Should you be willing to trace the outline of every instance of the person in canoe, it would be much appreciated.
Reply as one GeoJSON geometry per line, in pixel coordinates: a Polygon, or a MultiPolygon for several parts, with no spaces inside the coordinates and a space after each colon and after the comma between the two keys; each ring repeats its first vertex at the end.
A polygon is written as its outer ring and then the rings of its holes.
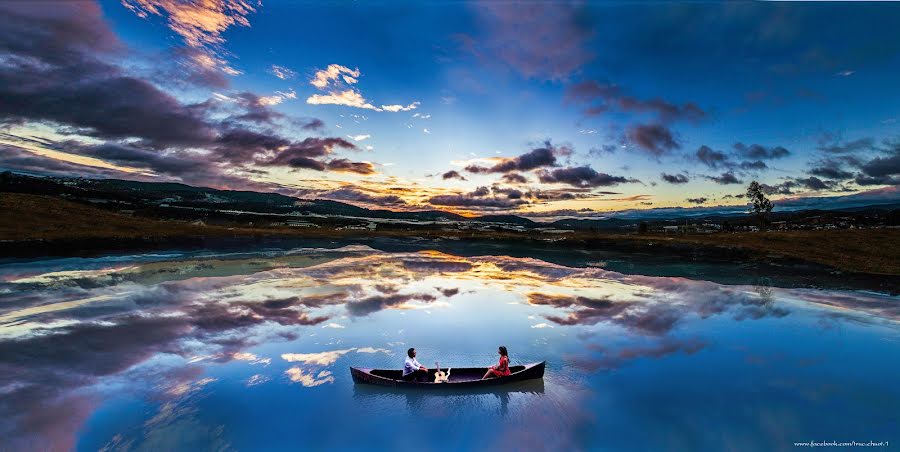
{"type": "Polygon", "coordinates": [[[499,346],[498,351],[500,356],[499,363],[495,366],[490,367],[485,374],[482,379],[501,377],[510,375],[508,352],[506,346],[499,346]]]}
{"type": "Polygon", "coordinates": [[[403,370],[403,380],[408,381],[415,381],[419,382],[426,381],[428,369],[419,363],[416,358],[416,352],[415,348],[409,348],[407,352],[408,356],[405,360],[403,370]]]}

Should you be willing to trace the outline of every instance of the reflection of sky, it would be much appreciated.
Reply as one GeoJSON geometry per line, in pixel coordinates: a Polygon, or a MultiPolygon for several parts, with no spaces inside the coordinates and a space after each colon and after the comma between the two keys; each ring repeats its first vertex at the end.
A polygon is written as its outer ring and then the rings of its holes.
{"type": "Polygon", "coordinates": [[[874,293],[721,285],[706,281],[621,274],[596,268],[570,268],[533,259],[500,256],[460,257],[435,252],[381,253],[362,246],[330,251],[312,249],[275,253],[191,256],[171,255],[43,261],[0,266],[0,434],[16,449],[55,447],[156,449],[202,447],[258,448],[255,438],[266,437],[272,447],[342,448],[361,440],[373,446],[402,448],[409,441],[454,449],[529,440],[553,448],[631,448],[698,449],[721,448],[721,441],[741,439],[747,447],[780,448],[826,433],[836,438],[879,438],[898,428],[898,362],[886,359],[900,351],[897,298],[874,293]],[[400,368],[407,347],[416,346],[422,364],[446,367],[493,364],[498,344],[509,346],[513,363],[548,360],[548,370],[542,386],[516,386],[507,391],[438,396],[354,387],[347,366],[400,368]]]}

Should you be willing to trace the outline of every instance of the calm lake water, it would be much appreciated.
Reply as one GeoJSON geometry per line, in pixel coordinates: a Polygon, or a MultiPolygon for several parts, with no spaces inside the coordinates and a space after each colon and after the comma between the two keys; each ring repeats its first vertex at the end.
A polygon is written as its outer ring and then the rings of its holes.
{"type": "Polygon", "coordinates": [[[533,258],[498,248],[463,252],[414,249],[387,252],[357,245],[333,249],[315,247],[245,251],[159,251],[145,254],[0,262],[0,450],[261,450],[458,450],[499,448],[518,450],[790,450],[800,441],[886,441],[900,445],[900,301],[897,296],[822,283],[827,289],[808,288],[776,270],[762,278],[734,265],[667,262],[608,256],[606,263],[571,249],[533,258]],[[426,393],[353,385],[348,366],[401,368],[406,349],[415,346],[422,364],[454,367],[495,364],[497,345],[507,345],[513,364],[547,360],[545,379],[482,392],[426,393]]]}

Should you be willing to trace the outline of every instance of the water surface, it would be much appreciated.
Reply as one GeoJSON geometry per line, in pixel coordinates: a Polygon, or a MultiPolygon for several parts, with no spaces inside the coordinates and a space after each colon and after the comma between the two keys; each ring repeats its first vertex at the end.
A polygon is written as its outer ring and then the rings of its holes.
{"type": "Polygon", "coordinates": [[[634,274],[621,266],[540,260],[491,248],[483,254],[409,250],[389,253],[360,245],[336,249],[302,248],[251,251],[164,251],[135,255],[5,261],[0,268],[0,435],[10,449],[154,450],[363,449],[438,449],[707,450],[793,449],[793,442],[815,440],[895,441],[900,427],[900,330],[898,297],[860,290],[773,287],[770,278],[743,278],[735,268],[735,285],[706,281],[702,270],[690,278],[634,274]],[[546,378],[494,390],[435,394],[353,385],[348,366],[400,368],[407,348],[414,346],[425,365],[466,366],[494,364],[498,344],[508,346],[513,364],[547,360],[546,378]]]}

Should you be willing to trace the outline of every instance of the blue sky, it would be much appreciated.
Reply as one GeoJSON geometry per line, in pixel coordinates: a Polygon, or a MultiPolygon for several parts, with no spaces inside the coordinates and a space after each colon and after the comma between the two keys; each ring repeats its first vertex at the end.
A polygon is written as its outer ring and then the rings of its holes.
{"type": "Polygon", "coordinates": [[[126,0],[3,5],[9,32],[0,34],[5,108],[0,111],[2,168],[39,173],[175,181],[216,187],[279,192],[396,209],[445,209],[463,212],[564,212],[585,214],[620,209],[743,203],[739,196],[751,179],[762,182],[773,198],[841,195],[872,190],[894,195],[900,178],[900,88],[895,80],[900,66],[900,5],[879,3],[747,3],[353,2],[126,0]]]}

